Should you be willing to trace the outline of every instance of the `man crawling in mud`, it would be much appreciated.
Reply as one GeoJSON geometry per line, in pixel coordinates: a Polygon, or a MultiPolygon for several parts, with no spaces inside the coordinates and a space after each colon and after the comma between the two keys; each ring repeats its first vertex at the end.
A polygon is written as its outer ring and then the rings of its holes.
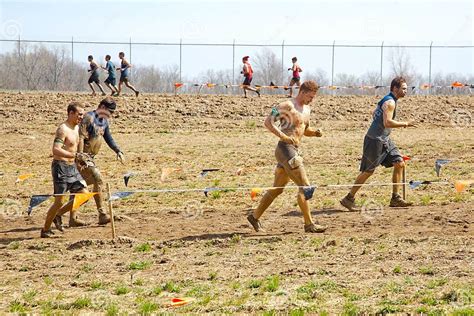
{"type": "Polygon", "coordinates": [[[316,95],[319,87],[314,81],[307,81],[302,84],[298,94],[295,98],[289,100],[281,103],[273,108],[271,114],[265,119],[265,125],[269,131],[279,138],[279,142],[275,151],[275,156],[278,163],[276,167],[273,188],[267,191],[262,198],[258,207],[247,218],[250,223],[257,232],[263,228],[259,219],[275,198],[283,192],[283,188],[291,179],[299,188],[297,196],[297,202],[303,214],[304,220],[304,228],[305,232],[314,233],[320,233],[325,231],[326,227],[312,221],[308,199],[312,197],[312,192],[309,194],[304,190],[311,189],[305,170],[303,163],[303,159],[298,153],[298,149],[303,136],[316,137],[322,137],[321,131],[310,127],[310,104],[316,95]],[[279,126],[276,125],[276,121],[279,121],[279,126]]]}

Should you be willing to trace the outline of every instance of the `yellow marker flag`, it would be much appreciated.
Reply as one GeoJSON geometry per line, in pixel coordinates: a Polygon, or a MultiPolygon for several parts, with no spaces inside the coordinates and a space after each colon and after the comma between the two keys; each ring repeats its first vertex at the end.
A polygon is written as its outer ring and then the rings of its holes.
{"type": "Polygon", "coordinates": [[[251,199],[254,200],[255,200],[257,196],[261,194],[263,190],[260,188],[252,188],[251,191],[250,196],[251,194],[251,199]]]}
{"type": "Polygon", "coordinates": [[[34,174],[31,173],[27,174],[19,175],[17,179],[16,178],[16,183],[21,182],[22,182],[27,179],[34,176],[34,174]]]}
{"type": "Polygon", "coordinates": [[[73,210],[74,210],[78,209],[81,205],[85,203],[91,198],[98,193],[96,192],[91,192],[89,193],[79,193],[75,194],[73,205],[73,210]]]}
{"type": "Polygon", "coordinates": [[[474,180],[456,180],[454,185],[457,192],[459,193],[463,191],[467,186],[469,186],[474,183],[474,180]]]}

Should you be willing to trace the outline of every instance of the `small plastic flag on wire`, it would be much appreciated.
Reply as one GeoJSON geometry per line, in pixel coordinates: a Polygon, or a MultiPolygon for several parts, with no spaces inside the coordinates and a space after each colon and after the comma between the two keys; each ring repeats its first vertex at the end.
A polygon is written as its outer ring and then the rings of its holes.
{"type": "Polygon", "coordinates": [[[464,87],[464,84],[458,81],[456,81],[452,83],[451,86],[453,88],[457,88],[464,87]]]}
{"type": "Polygon", "coordinates": [[[178,307],[189,304],[190,303],[196,300],[194,299],[196,298],[184,297],[182,298],[172,298],[170,302],[163,304],[171,307],[178,307]]]}
{"type": "Polygon", "coordinates": [[[474,180],[457,180],[454,185],[457,192],[460,193],[467,187],[473,184],[474,182],[474,180]]]}
{"type": "Polygon", "coordinates": [[[96,192],[90,192],[86,193],[76,193],[74,197],[73,207],[73,211],[77,209],[95,195],[98,193],[96,192]]]}
{"type": "Polygon", "coordinates": [[[109,200],[112,201],[125,198],[133,194],[134,194],[134,192],[128,191],[125,191],[121,192],[116,192],[112,194],[109,200]]]}
{"type": "Polygon", "coordinates": [[[408,156],[404,155],[402,157],[403,161],[408,161],[412,159],[408,156]]]}
{"type": "Polygon", "coordinates": [[[216,86],[216,84],[212,83],[208,83],[206,84],[208,88],[211,88],[216,86]]]}
{"type": "Polygon", "coordinates": [[[27,174],[19,175],[18,178],[17,178],[15,183],[23,182],[24,181],[29,178],[34,176],[34,174],[33,173],[29,173],[27,174]]]}
{"type": "Polygon", "coordinates": [[[420,185],[424,185],[431,184],[431,181],[417,181],[411,180],[409,183],[410,189],[415,189],[419,187],[420,185]]]}
{"type": "Polygon", "coordinates": [[[305,186],[307,187],[303,187],[304,197],[305,195],[305,200],[309,200],[313,197],[316,186],[305,186]]]}
{"type": "Polygon", "coordinates": [[[181,83],[175,83],[174,85],[176,89],[177,89],[183,86],[185,84],[181,83]]]}
{"type": "Polygon", "coordinates": [[[215,172],[221,170],[216,168],[211,168],[209,169],[202,169],[201,174],[200,172],[200,177],[204,177],[210,172],[215,172]]]}
{"type": "Polygon", "coordinates": [[[257,197],[257,196],[261,194],[263,190],[262,188],[252,188],[250,193],[252,201],[253,199],[254,201],[257,197]]]}
{"type": "Polygon", "coordinates": [[[204,194],[207,198],[209,193],[210,192],[217,191],[221,190],[218,188],[213,187],[209,188],[205,188],[204,190],[204,194]]]}
{"type": "Polygon", "coordinates": [[[33,195],[30,200],[29,206],[27,212],[28,215],[31,215],[32,209],[36,207],[42,203],[47,200],[52,196],[50,195],[33,195]]]}
{"type": "Polygon", "coordinates": [[[438,177],[440,176],[440,174],[442,166],[451,162],[451,160],[445,159],[437,159],[435,162],[435,170],[438,177]]]}
{"type": "Polygon", "coordinates": [[[125,174],[124,173],[123,179],[124,177],[124,183],[127,188],[128,186],[128,185],[130,178],[137,175],[137,173],[130,171],[125,174]]]}

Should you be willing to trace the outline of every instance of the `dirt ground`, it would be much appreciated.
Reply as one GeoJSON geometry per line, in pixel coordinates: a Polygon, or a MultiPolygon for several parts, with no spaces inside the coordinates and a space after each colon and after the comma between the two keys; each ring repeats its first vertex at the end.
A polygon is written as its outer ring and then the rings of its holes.
{"type": "MultiPolygon", "coordinates": [[[[474,186],[459,194],[454,190],[453,181],[474,179],[474,98],[470,96],[411,96],[400,101],[398,116],[401,120],[418,120],[419,128],[394,130],[392,135],[402,152],[413,159],[407,163],[408,180],[446,181],[408,190],[408,199],[416,205],[407,209],[389,209],[390,188],[386,186],[363,187],[357,201],[363,212],[344,212],[338,201],[347,193],[347,188],[319,187],[311,201],[312,215],[330,228],[323,234],[303,233],[303,220],[296,203],[296,191],[288,188],[262,217],[265,232],[255,233],[246,221],[246,214],[257,205],[260,197],[252,201],[249,190],[210,191],[208,198],[201,192],[171,193],[141,192],[113,202],[118,238],[112,242],[110,226],[98,226],[95,206],[92,200],[80,208],[80,216],[91,224],[85,228],[71,228],[49,240],[40,239],[39,235],[50,200],[34,208],[31,216],[26,215],[30,195],[52,193],[51,165],[51,147],[56,127],[65,119],[67,103],[75,99],[87,102],[91,111],[102,99],[81,94],[0,92],[1,143],[0,154],[0,313],[86,314],[216,313],[223,314],[311,314],[408,313],[474,315],[474,186]],[[437,178],[433,165],[437,158],[452,159],[437,178]],[[195,299],[180,307],[170,307],[171,299],[185,297],[195,299]],[[29,173],[34,176],[16,184],[17,176],[29,173]]],[[[128,159],[125,165],[118,163],[113,152],[104,145],[96,161],[113,192],[170,188],[243,187],[262,187],[271,185],[275,163],[273,152],[277,141],[262,125],[273,104],[285,99],[281,96],[243,97],[228,96],[146,95],[137,98],[125,96],[117,99],[119,109],[113,120],[112,133],[128,159]],[[123,174],[134,172],[127,189],[124,185],[123,174]],[[203,176],[199,174],[206,168],[220,169],[203,176]],[[162,178],[162,170],[179,169],[162,178]]],[[[320,96],[312,104],[312,125],[323,129],[323,138],[304,138],[302,152],[310,181],[316,185],[352,183],[357,173],[364,135],[370,122],[369,113],[381,96],[320,96]]],[[[380,168],[369,183],[391,183],[391,170],[380,168]]]]}

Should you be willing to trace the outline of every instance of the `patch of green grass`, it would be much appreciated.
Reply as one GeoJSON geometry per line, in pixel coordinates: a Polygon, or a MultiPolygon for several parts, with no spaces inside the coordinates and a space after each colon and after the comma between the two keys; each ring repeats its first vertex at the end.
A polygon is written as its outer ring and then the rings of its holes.
{"type": "Polygon", "coordinates": [[[179,293],[181,290],[180,286],[176,283],[172,281],[169,281],[163,285],[162,289],[165,291],[172,293],[179,293]]]}
{"type": "Polygon", "coordinates": [[[469,307],[465,307],[467,308],[463,308],[457,309],[455,310],[450,313],[451,316],[470,316],[474,315],[474,309],[469,307]]]}
{"type": "Polygon", "coordinates": [[[156,295],[160,295],[163,291],[163,288],[161,286],[157,286],[153,288],[151,292],[152,294],[158,296],[156,295]]]}
{"type": "Polygon", "coordinates": [[[50,285],[53,283],[53,279],[49,276],[45,276],[47,277],[44,277],[44,283],[49,286],[50,285]]]}
{"type": "Polygon", "coordinates": [[[322,238],[318,237],[313,237],[312,239],[311,237],[310,244],[311,246],[319,248],[320,247],[321,247],[324,241],[322,238]]]}
{"type": "Polygon", "coordinates": [[[93,266],[89,264],[85,264],[85,265],[81,267],[81,270],[84,272],[89,272],[93,270],[93,266]]]}
{"type": "Polygon", "coordinates": [[[88,297],[79,297],[81,298],[77,298],[71,305],[71,308],[80,309],[81,309],[93,306],[92,305],[92,300],[88,297]]]}
{"type": "Polygon", "coordinates": [[[208,280],[213,281],[217,279],[217,272],[215,271],[211,271],[213,272],[209,272],[209,275],[208,280]]]}
{"type": "Polygon", "coordinates": [[[127,286],[123,285],[118,285],[115,289],[114,293],[117,295],[124,295],[130,292],[130,290],[127,286]]]}
{"type": "Polygon", "coordinates": [[[430,204],[432,200],[432,196],[430,195],[425,195],[421,197],[421,204],[424,206],[430,205],[430,204]]]}
{"type": "Polygon", "coordinates": [[[138,245],[135,249],[136,252],[150,252],[152,249],[151,245],[148,243],[145,243],[138,245]]]}
{"type": "Polygon", "coordinates": [[[432,266],[423,266],[419,268],[419,272],[424,275],[431,275],[431,276],[435,274],[434,270],[432,266]]]}
{"type": "Polygon", "coordinates": [[[9,249],[16,250],[20,248],[20,242],[18,241],[14,241],[10,243],[9,242],[8,247],[9,249]]]}
{"type": "Polygon", "coordinates": [[[399,307],[388,304],[382,304],[381,308],[376,312],[376,316],[377,315],[383,314],[382,315],[393,313],[397,313],[402,311],[401,310],[399,307]]]}
{"type": "Polygon", "coordinates": [[[241,243],[242,239],[242,236],[238,234],[233,234],[231,238],[230,239],[231,244],[237,244],[241,243]]]}
{"type": "Polygon", "coordinates": [[[20,272],[25,272],[29,271],[29,268],[25,266],[24,266],[20,268],[19,271],[20,272]]]}
{"type": "Polygon", "coordinates": [[[401,267],[398,265],[394,267],[393,272],[395,274],[400,274],[401,272],[401,267]]]}
{"type": "Polygon", "coordinates": [[[93,290],[97,290],[105,288],[104,287],[104,283],[103,285],[102,281],[96,280],[94,281],[92,281],[90,285],[90,289],[93,290]]]}
{"type": "Polygon", "coordinates": [[[145,283],[144,279],[140,278],[137,278],[133,283],[133,285],[139,286],[143,286],[145,283]]]}
{"type": "Polygon", "coordinates": [[[434,279],[429,281],[426,288],[433,289],[437,287],[445,285],[448,281],[449,280],[445,278],[442,278],[438,279],[434,279]]]}
{"type": "Polygon", "coordinates": [[[280,280],[278,275],[272,275],[274,276],[269,276],[266,280],[265,287],[265,291],[270,292],[274,292],[278,289],[280,280]]]}
{"type": "Polygon", "coordinates": [[[115,303],[111,303],[107,305],[106,310],[106,316],[116,316],[120,314],[120,311],[118,305],[115,303]]]}
{"type": "Polygon", "coordinates": [[[304,316],[305,314],[304,310],[300,308],[296,309],[293,309],[289,311],[289,316],[304,316]]]}
{"type": "Polygon", "coordinates": [[[212,194],[210,194],[213,199],[217,199],[221,198],[221,191],[216,191],[218,190],[210,192],[212,194]]]}
{"type": "Polygon", "coordinates": [[[147,261],[137,261],[139,262],[134,262],[130,263],[129,267],[129,270],[143,270],[147,269],[151,266],[151,262],[147,261]]]}
{"type": "Polygon", "coordinates": [[[25,301],[29,303],[32,303],[37,294],[37,291],[33,289],[23,293],[23,295],[22,296],[25,301]]]}
{"type": "Polygon", "coordinates": [[[396,282],[392,281],[391,281],[386,284],[386,286],[387,290],[392,293],[399,293],[403,290],[402,289],[401,285],[396,282]]]}
{"type": "Polygon", "coordinates": [[[193,286],[190,290],[186,292],[186,296],[197,298],[201,298],[206,296],[208,293],[210,289],[210,287],[206,285],[196,284],[198,285],[193,286]]]}
{"type": "Polygon", "coordinates": [[[346,302],[343,307],[343,311],[342,314],[344,315],[351,316],[355,316],[359,314],[360,312],[359,307],[352,302],[346,302]]]}
{"type": "Polygon", "coordinates": [[[10,302],[9,307],[9,311],[13,313],[26,313],[27,311],[27,309],[25,305],[21,302],[17,300],[13,300],[15,301],[10,302]]]}
{"type": "Polygon", "coordinates": [[[262,280],[254,279],[255,280],[250,280],[250,281],[248,285],[249,288],[260,288],[262,286],[263,282],[262,280]]]}
{"type": "Polygon", "coordinates": [[[152,302],[148,301],[143,301],[140,305],[138,311],[140,315],[149,315],[156,311],[158,309],[158,305],[152,302]]]}

